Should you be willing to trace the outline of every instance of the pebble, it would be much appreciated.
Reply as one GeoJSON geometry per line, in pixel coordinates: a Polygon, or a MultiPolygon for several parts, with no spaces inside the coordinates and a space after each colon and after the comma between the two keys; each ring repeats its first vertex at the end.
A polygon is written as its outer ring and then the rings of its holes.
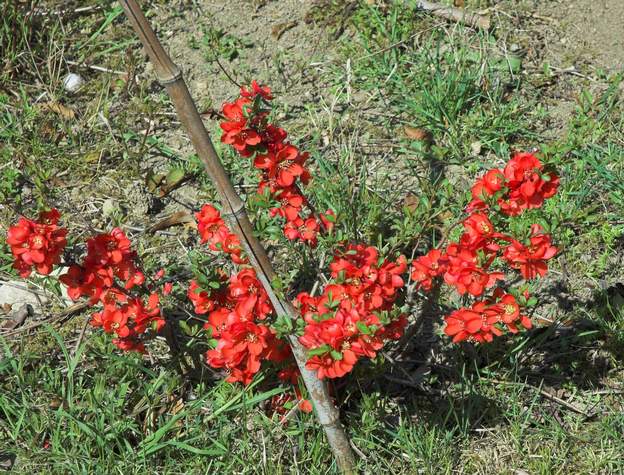
{"type": "Polygon", "coordinates": [[[73,73],[68,73],[65,77],[63,81],[63,85],[66,90],[71,93],[75,93],[83,86],[85,81],[80,75],[73,73]]]}

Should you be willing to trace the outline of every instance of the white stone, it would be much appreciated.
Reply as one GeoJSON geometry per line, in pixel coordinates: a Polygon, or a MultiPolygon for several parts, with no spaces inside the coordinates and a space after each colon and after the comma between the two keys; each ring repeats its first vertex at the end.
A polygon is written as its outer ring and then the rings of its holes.
{"type": "Polygon", "coordinates": [[[8,304],[12,306],[19,304],[30,304],[35,311],[39,310],[48,302],[48,298],[42,295],[40,291],[33,289],[28,289],[27,285],[22,281],[9,281],[4,283],[0,287],[0,305],[8,304]]]}
{"type": "Polygon", "coordinates": [[[63,85],[66,90],[71,93],[77,92],[84,84],[84,79],[79,75],[74,73],[70,73],[65,76],[63,81],[63,85]]]}

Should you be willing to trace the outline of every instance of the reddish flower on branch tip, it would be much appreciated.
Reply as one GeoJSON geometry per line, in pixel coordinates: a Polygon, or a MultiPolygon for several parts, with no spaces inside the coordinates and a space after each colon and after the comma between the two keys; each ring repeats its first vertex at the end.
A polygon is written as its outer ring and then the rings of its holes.
{"type": "Polygon", "coordinates": [[[47,212],[42,212],[37,221],[30,220],[24,217],[20,217],[17,224],[8,229],[6,242],[10,246],[14,259],[13,266],[19,273],[21,277],[28,277],[33,270],[42,275],[50,274],[54,265],[60,263],[60,256],[67,243],[66,238],[67,230],[57,225],[61,215],[55,208],[47,212]]]}
{"type": "Polygon", "coordinates": [[[528,329],[532,328],[531,320],[526,316],[521,314],[520,306],[513,295],[509,294],[505,294],[501,291],[498,295],[495,291],[495,298],[499,298],[498,302],[488,307],[485,312],[489,324],[499,323],[505,324],[511,333],[518,333],[518,329],[516,323],[520,323],[524,328],[528,329]]]}
{"type": "Polygon", "coordinates": [[[496,281],[504,278],[504,274],[500,272],[488,272],[478,265],[478,260],[477,253],[470,249],[455,243],[451,243],[447,248],[448,266],[444,275],[444,279],[447,284],[455,286],[457,292],[461,295],[468,293],[474,296],[480,296],[486,289],[495,285],[496,281]]]}
{"type": "Polygon", "coordinates": [[[416,284],[418,288],[421,288],[427,291],[431,290],[433,283],[433,279],[442,275],[445,273],[448,265],[447,255],[438,249],[431,249],[426,255],[416,258],[411,265],[411,278],[416,284]]]}
{"type": "Polygon", "coordinates": [[[487,316],[484,312],[487,306],[486,301],[478,301],[470,309],[462,308],[453,312],[452,314],[445,318],[446,326],[444,330],[448,336],[452,336],[454,343],[467,340],[479,343],[491,342],[495,336],[502,336],[502,331],[492,324],[488,322],[487,316]]]}
{"type": "Polygon", "coordinates": [[[495,336],[502,336],[502,330],[498,327],[503,325],[512,333],[518,333],[518,324],[527,329],[532,327],[530,319],[526,316],[521,314],[521,308],[513,295],[505,293],[502,289],[498,288],[493,294],[491,298],[473,303],[472,308],[462,308],[455,311],[445,318],[446,325],[444,331],[448,335],[453,337],[453,342],[470,341],[478,343],[491,342],[495,336]]]}
{"type": "Polygon", "coordinates": [[[260,86],[256,80],[252,80],[250,90],[249,90],[243,86],[241,88],[241,96],[252,99],[259,95],[264,99],[268,101],[273,99],[273,96],[271,94],[271,89],[267,86],[260,86]]]}
{"type": "Polygon", "coordinates": [[[547,261],[556,255],[559,250],[552,244],[550,235],[544,234],[541,226],[534,224],[531,228],[531,236],[529,240],[529,245],[527,246],[518,241],[514,240],[504,250],[503,257],[512,268],[520,270],[522,276],[526,279],[533,279],[539,276],[543,277],[547,272],[548,268],[547,261]]]}
{"type": "Polygon", "coordinates": [[[335,359],[330,355],[314,356],[307,361],[306,366],[307,369],[317,372],[317,376],[320,380],[327,378],[338,378],[344,376],[352,370],[358,359],[353,351],[344,351],[341,359],[335,359]]]}
{"type": "Polygon", "coordinates": [[[478,200],[482,200],[493,195],[505,186],[505,177],[503,173],[500,169],[494,169],[488,171],[484,176],[476,181],[471,190],[473,199],[478,200]]]}
{"type": "Polygon", "coordinates": [[[224,252],[228,254],[235,264],[243,264],[247,263],[247,259],[242,256],[242,250],[238,236],[230,232],[228,228],[217,209],[210,205],[206,204],[195,215],[198,222],[198,231],[200,235],[201,242],[208,245],[209,249],[215,252],[224,252]]]}

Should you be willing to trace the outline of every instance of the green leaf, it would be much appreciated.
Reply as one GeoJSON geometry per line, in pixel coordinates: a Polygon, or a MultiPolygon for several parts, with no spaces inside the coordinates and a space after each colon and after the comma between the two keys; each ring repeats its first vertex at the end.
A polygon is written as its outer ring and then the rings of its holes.
{"type": "Polygon", "coordinates": [[[326,353],[331,351],[331,347],[326,344],[319,347],[309,350],[308,351],[308,356],[316,356],[326,354],[326,353]]]}
{"type": "Polygon", "coordinates": [[[371,334],[371,331],[367,325],[360,321],[359,321],[355,323],[358,329],[359,329],[362,334],[369,335],[371,334]]]}

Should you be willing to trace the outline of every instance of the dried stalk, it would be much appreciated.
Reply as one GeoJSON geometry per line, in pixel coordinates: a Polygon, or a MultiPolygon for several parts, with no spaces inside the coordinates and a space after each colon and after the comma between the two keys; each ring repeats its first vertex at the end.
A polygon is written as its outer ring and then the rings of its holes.
{"type": "MultiPolygon", "coordinates": [[[[131,24],[142,43],[154,67],[158,80],[167,90],[175,107],[181,123],[186,130],[220,197],[223,208],[222,216],[227,220],[232,230],[239,237],[241,244],[266,291],[278,315],[285,315],[293,319],[297,318],[297,313],[290,303],[283,301],[276,295],[271,286],[275,274],[265,249],[255,236],[243,202],[236,192],[221,162],[184,81],[180,69],[171,61],[142,12],[136,0],[118,0],[131,24]]],[[[296,361],[315,408],[318,419],[324,429],[338,466],[343,473],[354,473],[355,461],[347,436],[339,419],[339,412],[331,400],[326,385],[316,377],[315,373],[305,368],[306,356],[305,350],[295,336],[291,336],[289,340],[296,361]]]]}
{"type": "Polygon", "coordinates": [[[437,3],[424,0],[419,0],[417,5],[419,9],[426,11],[434,15],[453,21],[465,24],[475,28],[486,30],[489,30],[491,25],[489,16],[481,15],[464,9],[453,7],[449,7],[437,3]]]}

